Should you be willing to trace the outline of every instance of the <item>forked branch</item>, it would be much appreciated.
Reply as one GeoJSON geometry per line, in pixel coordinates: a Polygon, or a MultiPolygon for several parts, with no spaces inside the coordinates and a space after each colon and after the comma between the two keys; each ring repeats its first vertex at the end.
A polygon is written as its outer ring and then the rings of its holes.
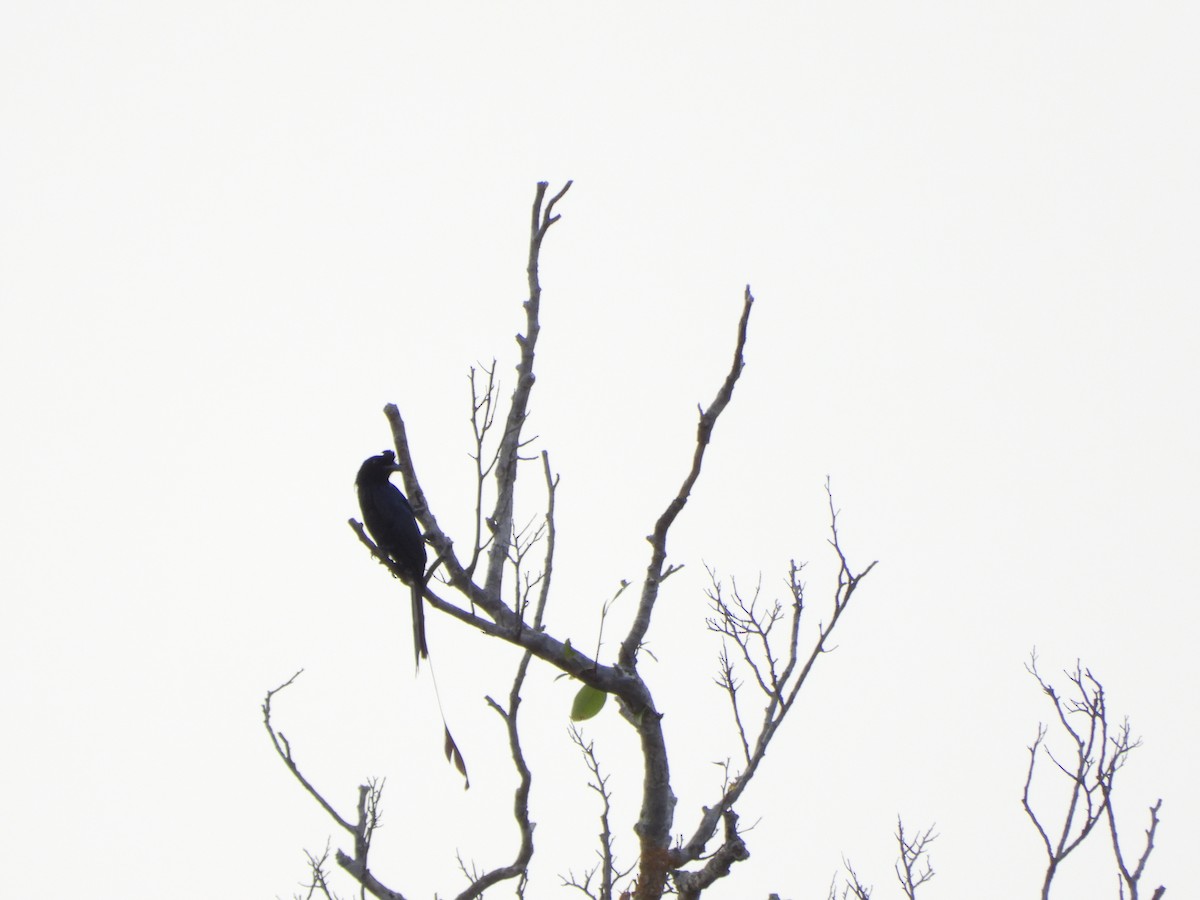
{"type": "Polygon", "coordinates": [[[526,333],[516,337],[520,350],[516,384],[501,439],[496,466],[497,499],[490,521],[494,530],[493,542],[489,552],[485,591],[489,597],[499,599],[503,567],[508,555],[508,543],[512,528],[513,505],[523,427],[528,414],[529,397],[534,383],[534,359],[537,340],[540,332],[539,317],[541,294],[539,275],[540,250],[548,229],[561,218],[554,211],[554,207],[570,188],[572,183],[568,181],[561,190],[543,205],[548,183],[542,181],[538,185],[532,212],[530,244],[527,268],[529,297],[524,304],[526,315],[526,333]]]}
{"type": "Polygon", "coordinates": [[[379,806],[383,785],[373,779],[359,787],[356,822],[352,824],[337,812],[334,808],[302,773],[292,754],[291,747],[283,733],[275,729],[271,719],[271,704],[273,697],[294,683],[302,669],[284,683],[267,692],[262,707],[265,727],[279,756],[305,789],[338,825],[353,837],[354,854],[350,855],[340,850],[336,854],[337,863],[356,880],[366,892],[381,900],[405,900],[401,894],[386,887],[371,872],[367,864],[372,838],[379,823],[379,806]]]}
{"type": "Polygon", "coordinates": [[[1041,895],[1043,900],[1048,900],[1051,886],[1062,862],[1091,835],[1096,825],[1105,817],[1108,821],[1123,894],[1129,889],[1131,900],[1138,898],[1138,884],[1152,849],[1161,801],[1151,808],[1151,823],[1144,852],[1132,870],[1127,866],[1121,849],[1112,797],[1117,772],[1125,765],[1131,752],[1142,744],[1132,736],[1128,719],[1114,729],[1110,721],[1104,688],[1100,681],[1077,661],[1075,669],[1064,672],[1072,688],[1068,695],[1063,695],[1038,672],[1036,650],[1026,666],[1052,704],[1070,753],[1059,757],[1047,746],[1047,725],[1040,724],[1034,741],[1029,747],[1029,760],[1022,798],[1022,804],[1037,833],[1047,857],[1041,895]],[[1064,815],[1057,826],[1035,810],[1031,795],[1038,758],[1046,758],[1065,778],[1068,785],[1064,815]]]}
{"type": "Polygon", "coordinates": [[[829,641],[862,580],[874,569],[875,561],[855,574],[841,546],[836,511],[828,481],[825,487],[829,498],[831,545],[840,564],[827,622],[818,623],[812,645],[804,654],[800,648],[801,625],[806,605],[800,565],[792,561],[789,572],[788,586],[791,598],[787,615],[787,628],[780,632],[775,628],[785,617],[782,603],[759,605],[757,589],[751,598],[742,597],[735,584],[730,598],[714,575],[709,597],[715,615],[708,620],[709,628],[732,643],[753,677],[745,681],[738,681],[728,645],[723,647],[719,683],[729,699],[746,763],[737,776],[723,784],[721,796],[710,806],[703,807],[698,825],[688,841],[672,852],[672,864],[676,869],[703,857],[723,815],[733,808],[756,774],[771,741],[794,704],[819,657],[829,649],[829,641]],[[748,735],[740,690],[747,684],[755,686],[763,697],[762,719],[753,738],[748,735]]]}
{"type": "Polygon", "coordinates": [[[640,863],[635,900],[656,900],[666,888],[668,872],[677,866],[668,848],[676,798],[671,788],[669,765],[660,719],[662,715],[654,707],[650,693],[637,671],[637,653],[649,629],[660,585],[676,568],[666,566],[668,531],[686,504],[691,491],[699,477],[705,453],[717,420],[728,404],[744,366],[744,353],[748,323],[754,299],[747,285],[730,369],[708,410],[701,409],[691,467],[679,491],[659,518],[650,537],[651,554],[638,607],[629,631],[618,651],[617,671],[630,679],[629,690],[620,694],[623,714],[638,731],[643,759],[643,779],[642,802],[635,830],[640,842],[640,863]]]}
{"type": "Polygon", "coordinates": [[[895,873],[907,900],[915,900],[918,888],[934,877],[928,847],[938,836],[932,832],[935,826],[931,826],[923,832],[919,832],[913,837],[906,836],[902,820],[898,817],[897,832],[895,836],[901,852],[895,866],[895,873]]]}

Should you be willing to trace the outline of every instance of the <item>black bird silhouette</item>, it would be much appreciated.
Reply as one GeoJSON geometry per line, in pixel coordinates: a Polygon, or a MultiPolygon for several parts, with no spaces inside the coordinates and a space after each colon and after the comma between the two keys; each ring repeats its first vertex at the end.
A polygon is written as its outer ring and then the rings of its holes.
{"type": "Polygon", "coordinates": [[[398,470],[393,452],[389,450],[364,461],[359,470],[356,481],[359,502],[365,526],[381,551],[395,562],[412,591],[412,616],[415,654],[418,667],[422,657],[428,657],[425,634],[423,602],[424,572],[427,558],[424,542],[410,505],[402,492],[390,482],[390,474],[398,470]]]}

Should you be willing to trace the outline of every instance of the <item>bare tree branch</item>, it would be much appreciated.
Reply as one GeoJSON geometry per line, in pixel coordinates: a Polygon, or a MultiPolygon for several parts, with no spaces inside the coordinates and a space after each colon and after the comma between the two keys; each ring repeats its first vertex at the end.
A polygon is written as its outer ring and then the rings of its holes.
{"type": "Polygon", "coordinates": [[[850,862],[849,858],[844,857],[843,862],[844,868],[848,876],[846,889],[843,892],[843,899],[852,896],[858,900],[870,900],[873,888],[863,884],[861,879],[850,862]]]}
{"type": "Polygon", "coordinates": [[[900,850],[900,855],[895,866],[895,871],[903,892],[909,900],[916,900],[917,889],[935,876],[928,851],[928,846],[938,837],[932,832],[935,826],[931,826],[923,832],[918,832],[916,836],[910,839],[906,837],[902,820],[898,817],[898,827],[896,837],[900,850]]]}
{"type": "MultiPolygon", "coordinates": [[[[1144,849],[1133,869],[1129,869],[1121,847],[1115,813],[1110,796],[1105,805],[1114,854],[1121,879],[1128,890],[1128,900],[1139,900],[1140,880],[1154,846],[1154,839],[1159,823],[1158,813],[1162,805],[1161,797],[1150,809],[1150,825],[1144,832],[1146,837],[1144,849]]],[[[1160,886],[1153,896],[1158,899],[1165,891],[1165,887],[1160,886]]],[[[1111,794],[1111,784],[1106,787],[1106,793],[1111,794]]]]}
{"type": "Polygon", "coordinates": [[[647,634],[660,585],[676,568],[666,566],[666,543],[669,529],[683,508],[699,476],[705,452],[717,420],[728,404],[744,365],[743,355],[749,318],[754,299],[748,286],[745,291],[732,366],[708,410],[701,410],[692,465],[679,491],[658,520],[650,540],[652,550],[639,605],[629,631],[618,651],[618,669],[635,677],[636,688],[620,695],[625,717],[635,726],[639,734],[644,764],[642,802],[639,817],[634,829],[639,838],[641,854],[636,899],[661,897],[672,862],[668,849],[676,799],[670,787],[669,764],[660,722],[661,715],[653,706],[649,692],[636,673],[638,651],[647,634]]]}
{"type": "Polygon", "coordinates": [[[723,843],[699,871],[677,871],[674,875],[674,882],[681,900],[698,900],[702,891],[720,878],[727,876],[735,862],[744,861],[750,857],[749,851],[737,830],[738,817],[732,809],[726,809],[722,815],[725,827],[723,843]]]}
{"type": "Polygon", "coordinates": [[[309,890],[305,896],[306,900],[311,900],[318,892],[328,900],[338,900],[336,893],[330,888],[326,871],[330,850],[328,842],[322,855],[318,857],[310,852],[305,852],[306,859],[309,865],[311,881],[307,886],[309,890]]]}
{"type": "Polygon", "coordinates": [[[600,861],[588,872],[582,884],[572,875],[563,881],[564,885],[578,888],[591,896],[589,889],[591,878],[599,871],[600,879],[596,900],[612,900],[615,880],[627,874],[631,869],[621,872],[617,867],[610,821],[612,795],[608,788],[608,777],[602,773],[593,742],[585,740],[582,731],[572,723],[569,731],[572,742],[580,749],[592,778],[587,785],[601,797],[601,831],[598,837],[600,846],[597,852],[600,861]]]}
{"type": "Polygon", "coordinates": [[[707,410],[701,409],[692,465],[679,491],[656,522],[653,534],[648,538],[652,547],[651,561],[648,566],[638,610],[628,634],[622,644],[618,658],[623,667],[631,670],[636,667],[636,654],[647,633],[660,584],[675,570],[666,567],[666,543],[669,529],[686,504],[691,491],[699,477],[704,456],[717,420],[728,404],[744,366],[743,354],[746,341],[748,322],[754,300],[748,285],[744,294],[744,304],[737,331],[737,338],[732,365],[718,393],[707,410]]]}
{"type": "MultiPolygon", "coordinates": [[[[799,576],[803,567],[792,561],[789,573],[789,589],[792,596],[786,649],[782,656],[771,649],[770,635],[776,623],[782,619],[782,606],[776,603],[762,612],[754,601],[746,602],[734,591],[734,601],[727,600],[716,585],[709,595],[717,615],[709,620],[709,627],[735,643],[754,674],[756,683],[766,699],[761,723],[741,774],[722,788],[722,796],[713,805],[703,807],[699,822],[690,839],[670,854],[673,867],[680,868],[703,855],[722,815],[734,805],[754,777],[772,739],[793,705],[819,656],[827,651],[829,640],[859,585],[875,566],[873,562],[857,574],[853,572],[841,547],[831,489],[827,481],[831,528],[830,541],[840,565],[828,623],[818,623],[816,638],[806,657],[801,656],[799,648],[800,623],[805,609],[804,586],[799,576]]],[[[734,708],[738,710],[737,689],[726,650],[721,666],[729,665],[729,674],[720,678],[734,708]]],[[[735,719],[744,746],[749,746],[738,714],[735,719]]]]}
{"type": "MultiPolygon", "coordinates": [[[[735,677],[732,663],[726,646],[722,646],[719,657],[721,670],[716,682],[722,687],[730,701],[732,713],[743,753],[744,761],[749,764],[751,756],[745,725],[742,720],[738,699],[738,693],[741,683],[735,677]]],[[[728,782],[727,778],[723,790],[727,790],[728,782]]]]}
{"type": "Polygon", "coordinates": [[[364,890],[380,900],[404,900],[403,895],[388,888],[376,879],[369,869],[368,861],[371,839],[379,822],[379,801],[383,785],[373,780],[359,788],[359,798],[357,806],[357,821],[352,825],[334,809],[331,805],[304,776],[293,758],[290,746],[282,732],[276,730],[271,722],[271,702],[274,696],[293,683],[301,672],[299,671],[286,682],[268,692],[263,704],[264,724],[278,754],[296,778],[338,825],[351,834],[354,840],[355,852],[353,857],[340,850],[336,854],[337,863],[358,881],[364,890]]]}
{"type": "Polygon", "coordinates": [[[494,525],[494,539],[490,549],[485,589],[489,597],[499,598],[503,566],[508,554],[508,538],[511,528],[521,434],[527,415],[529,396],[534,383],[533,369],[535,348],[540,331],[539,316],[541,289],[539,277],[539,262],[541,246],[548,230],[560,217],[552,212],[554,207],[570,188],[572,183],[568,181],[560,191],[542,207],[548,183],[539,182],[532,212],[530,248],[527,268],[529,296],[524,305],[526,313],[526,334],[516,336],[522,353],[517,368],[517,382],[507,415],[496,464],[497,498],[491,521],[494,525]]]}
{"type": "Polygon", "coordinates": [[[289,743],[283,733],[276,730],[271,722],[271,702],[274,696],[293,684],[304,670],[300,669],[286,682],[267,692],[262,708],[265,726],[278,754],[285,764],[305,789],[341,827],[353,835],[355,831],[354,827],[341,817],[299,770],[298,764],[294,761],[289,743]]]}
{"type": "Polygon", "coordinates": [[[1036,650],[1025,666],[1054,706],[1057,719],[1073,750],[1073,757],[1064,762],[1056,757],[1046,744],[1047,727],[1041,724],[1034,742],[1029,748],[1030,759],[1021,802],[1048,855],[1041,895],[1044,900],[1048,900],[1051,885],[1063,861],[1086,840],[1102,817],[1107,817],[1123,888],[1128,886],[1132,893],[1131,900],[1137,897],[1137,885],[1153,845],[1158,806],[1152,808],[1152,822],[1147,834],[1146,850],[1133,872],[1126,867],[1120,846],[1111,799],[1116,773],[1126,764],[1129,754],[1142,743],[1132,737],[1128,719],[1111,735],[1105,692],[1101,682],[1077,661],[1075,669],[1064,672],[1073,688],[1072,695],[1064,697],[1038,672],[1036,650]],[[1070,786],[1062,822],[1057,828],[1047,825],[1033,807],[1031,792],[1039,750],[1065,775],[1070,786]]]}
{"type": "Polygon", "coordinates": [[[486,384],[481,395],[476,382],[476,369],[472,366],[470,373],[472,400],[472,412],[471,419],[475,450],[471,456],[476,466],[475,527],[474,547],[471,560],[466,567],[467,576],[472,578],[481,553],[492,540],[490,534],[486,540],[481,536],[484,523],[483,508],[483,490],[486,479],[494,469],[499,457],[499,446],[494,450],[487,464],[483,463],[485,442],[495,420],[498,388],[495,376],[497,362],[494,358],[489,366],[484,368],[487,376],[486,384]]]}
{"type": "MultiPolygon", "coordinates": [[[[532,656],[528,650],[521,658],[509,693],[507,706],[503,706],[490,696],[485,699],[505,722],[511,756],[518,775],[518,785],[514,795],[513,814],[520,832],[520,845],[514,861],[509,865],[496,868],[474,879],[468,889],[459,894],[457,900],[471,900],[482,895],[487,888],[503,880],[518,877],[523,880],[534,851],[533,836],[535,825],[530,819],[529,800],[533,776],[523,755],[518,724],[518,713],[521,701],[521,692],[532,656]]],[[[552,474],[548,453],[542,453],[544,475],[547,487],[547,507],[544,520],[544,529],[547,541],[546,554],[540,582],[541,587],[532,624],[533,631],[541,630],[549,594],[556,534],[554,521],[555,501],[558,478],[552,474]]]]}

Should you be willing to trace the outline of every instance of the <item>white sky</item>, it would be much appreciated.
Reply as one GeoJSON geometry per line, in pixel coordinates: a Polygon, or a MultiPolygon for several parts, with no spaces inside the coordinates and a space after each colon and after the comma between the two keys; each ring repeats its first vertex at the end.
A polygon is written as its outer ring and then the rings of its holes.
{"type": "MultiPolygon", "coordinates": [[[[405,592],[372,563],[346,526],[358,462],[389,444],[382,404],[401,404],[427,493],[461,547],[470,539],[466,368],[497,355],[508,396],[534,182],[576,179],[545,248],[543,339],[531,424],[561,475],[559,560],[550,622],[557,635],[592,644],[601,600],[645,569],[647,534],[691,458],[696,402],[709,402],[727,367],[744,283],[757,294],[745,372],[670,548],[685,570],[667,583],[645,668],[666,718],[679,802],[675,830],[690,833],[734,745],[713,676],[717,644],[703,633],[703,562],[775,591],[790,557],[811,560],[811,598],[828,596],[822,482],[831,475],[852,562],[880,561],[742,808],[753,858],[712,897],[822,897],[844,852],[884,898],[891,895],[894,816],[940,831],[927,898],[1032,896],[1041,880],[1038,844],[1018,805],[1028,744],[1049,709],[1021,665],[1036,643],[1047,675],[1083,658],[1144,739],[1119,788],[1129,838],[1160,795],[1163,821],[1147,881],[1185,893],[1197,839],[1195,661],[1200,435],[1196,412],[1199,17],[1192,4],[570,4],[210,3],[11,4],[0,16],[0,371],[6,387],[0,490],[5,606],[2,657],[5,895],[59,897],[67,883],[102,898],[289,897],[334,827],[276,760],[259,721],[262,694],[303,666],[307,673],[277,701],[277,719],[308,773],[347,814],[365,776],[389,777],[376,874],[413,897],[458,891],[454,850],[486,867],[509,861],[516,841],[500,723],[481,696],[505,692],[516,655],[434,616],[429,636],[448,713],[473,772],[468,794],[443,763],[428,674],[412,679],[405,592]]],[[[534,897],[559,896],[557,874],[591,865],[597,810],[565,728],[572,686],[536,669],[524,708],[538,826],[534,897]]],[[[641,776],[628,727],[609,709],[589,727],[626,815],[641,776]]],[[[1063,870],[1058,898],[1116,896],[1103,840],[1063,870]]],[[[541,495],[530,469],[527,515],[541,495]]],[[[625,815],[619,851],[634,852],[625,815]]]]}

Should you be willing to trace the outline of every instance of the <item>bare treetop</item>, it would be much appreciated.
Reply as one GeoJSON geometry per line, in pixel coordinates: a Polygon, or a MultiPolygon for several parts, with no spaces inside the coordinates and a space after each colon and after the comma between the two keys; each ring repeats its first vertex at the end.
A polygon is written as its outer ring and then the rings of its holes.
{"type": "MultiPolygon", "coordinates": [[[[574,716],[586,719],[611,698],[638,739],[640,782],[637,817],[632,823],[613,823],[610,778],[630,783],[632,765],[604,766],[594,742],[576,725],[570,731],[599,804],[599,845],[591,867],[562,866],[561,885],[597,900],[656,900],[667,893],[694,900],[751,857],[746,831],[741,828],[737,804],[762,774],[767,752],[819,660],[832,649],[831,638],[875,562],[857,570],[849,561],[838,532],[838,512],[827,480],[829,543],[839,565],[823,602],[812,602],[802,577],[804,563],[789,561],[784,600],[766,599],[710,575],[708,628],[720,642],[716,679],[728,703],[730,733],[741,755],[727,762],[707,804],[685,812],[679,824],[660,707],[639,660],[654,624],[664,583],[682,567],[668,553],[669,535],[699,484],[707,450],[743,372],[754,296],[747,285],[735,319],[731,308],[732,358],[708,407],[700,406],[690,465],[650,530],[648,559],[631,622],[612,659],[602,659],[599,641],[593,655],[546,628],[558,537],[555,523],[557,478],[547,450],[535,453],[525,429],[533,394],[543,292],[538,269],[546,237],[561,216],[555,210],[571,188],[570,181],[550,197],[548,183],[539,183],[531,210],[524,329],[517,337],[516,381],[506,407],[501,401],[495,363],[470,370],[475,519],[461,546],[443,528],[419,477],[416,457],[446,451],[424,436],[409,436],[400,408],[390,403],[384,410],[395,448],[395,468],[402,476],[407,503],[435,559],[419,576],[407,518],[399,538],[367,517],[375,542],[353,518],[349,525],[376,559],[411,587],[416,624],[426,607],[519,650],[515,674],[504,675],[505,688],[486,694],[487,704],[500,718],[517,781],[512,808],[518,849],[511,857],[482,867],[458,857],[464,883],[453,895],[470,900],[507,881],[517,897],[524,897],[535,846],[536,781],[524,754],[519,714],[527,672],[535,661],[580,683],[574,716]],[[516,511],[517,476],[532,463],[545,487],[545,504],[533,515],[516,511]],[[631,836],[637,845],[631,862],[622,863],[619,842],[631,836]]],[[[1073,739],[1077,759],[1058,759],[1045,748],[1043,726],[1032,747],[1023,803],[1049,858],[1043,899],[1060,863],[1107,817],[1124,892],[1135,900],[1158,823],[1159,802],[1152,809],[1145,849],[1136,862],[1128,861],[1120,841],[1111,802],[1113,779],[1136,743],[1127,724],[1111,730],[1100,682],[1079,666],[1070,678],[1079,698],[1065,700],[1037,673],[1035,661],[1029,667],[1055,706],[1059,722],[1073,739]],[[1069,779],[1073,790],[1061,825],[1034,811],[1030,788],[1040,751],[1069,779]]],[[[369,863],[372,837],[379,826],[384,781],[372,778],[359,788],[356,812],[343,815],[302,772],[290,742],[272,723],[272,702],[294,677],[266,696],[262,712],[274,749],[303,787],[352,840],[352,850],[337,850],[333,858],[366,895],[397,900],[406,895],[376,878],[369,863]]],[[[909,900],[934,876],[929,849],[936,837],[932,827],[912,832],[897,818],[895,878],[909,900]]],[[[327,852],[307,856],[312,876],[309,896],[331,897],[327,852]]],[[[846,858],[847,880],[841,896],[865,899],[872,894],[846,858]]],[[[446,756],[465,774],[465,764],[446,729],[446,756]]],[[[397,510],[402,507],[382,482],[378,493],[397,510]]],[[[479,672],[480,683],[495,679],[495,673],[479,672]]],[[[633,533],[646,533],[644,524],[630,523],[633,533]]]]}

